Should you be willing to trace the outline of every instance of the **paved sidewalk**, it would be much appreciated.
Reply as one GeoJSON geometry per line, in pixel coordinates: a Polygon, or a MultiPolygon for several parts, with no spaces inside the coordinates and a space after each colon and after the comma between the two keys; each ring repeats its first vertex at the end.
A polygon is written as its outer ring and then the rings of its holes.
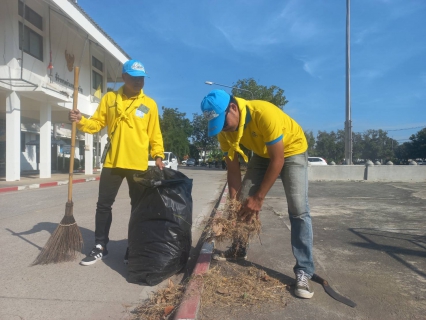
{"type": "MultiPolygon", "coordinates": [[[[28,174],[22,175],[20,181],[5,181],[5,177],[0,177],[0,193],[16,191],[39,188],[50,187],[68,184],[69,180],[69,173],[52,173],[50,178],[40,178],[38,173],[30,173],[28,174]]],[[[73,172],[73,183],[78,183],[99,180],[100,176],[100,172],[90,175],[86,175],[81,172],[73,172]]]]}
{"type": "MultiPolygon", "coordinates": [[[[294,285],[293,267],[294,263],[290,242],[291,233],[287,213],[287,206],[281,181],[277,180],[267,197],[260,215],[262,223],[261,242],[254,240],[248,253],[248,261],[239,264],[247,266],[253,265],[280,279],[283,283],[291,285],[290,295],[285,305],[279,306],[257,307],[243,306],[239,307],[204,306],[200,296],[199,282],[192,285],[186,300],[177,313],[175,319],[244,319],[248,320],[271,319],[426,319],[426,216],[424,210],[426,206],[426,183],[334,182],[310,182],[310,190],[309,194],[314,233],[314,259],[316,266],[316,273],[326,279],[335,291],[357,303],[354,309],[331,298],[318,283],[311,283],[315,293],[312,299],[306,300],[295,297],[293,293],[294,285]]],[[[202,273],[220,263],[232,268],[232,263],[211,261],[209,249],[206,245],[193,272],[202,273]]],[[[218,249],[226,249],[226,245],[220,245],[218,249]]]]}

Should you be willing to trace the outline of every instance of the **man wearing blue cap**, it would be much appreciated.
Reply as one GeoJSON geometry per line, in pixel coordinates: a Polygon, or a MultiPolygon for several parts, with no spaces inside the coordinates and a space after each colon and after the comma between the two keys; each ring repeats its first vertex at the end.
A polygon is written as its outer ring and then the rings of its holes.
{"type": "MultiPolygon", "coordinates": [[[[307,142],[302,128],[291,118],[280,109],[269,102],[258,100],[246,100],[232,96],[222,90],[213,90],[202,100],[201,109],[204,115],[208,120],[208,136],[217,135],[222,150],[225,154],[228,169],[227,176],[230,198],[238,198],[242,203],[242,208],[238,214],[241,221],[250,222],[258,217],[266,195],[276,180],[277,176],[281,176],[288,204],[288,211],[291,224],[291,243],[296,263],[294,270],[296,277],[295,295],[302,298],[310,298],[314,295],[309,286],[309,280],[315,272],[312,251],[313,240],[312,225],[308,200],[307,157],[307,142]],[[242,182],[239,164],[239,155],[247,162],[248,158],[240,148],[240,144],[253,151],[254,155],[249,161],[247,171],[242,182]]],[[[246,259],[248,243],[241,243],[235,240],[230,249],[224,252],[213,254],[213,260],[246,259]]]]}
{"type": "MultiPolygon", "coordinates": [[[[144,67],[139,60],[129,60],[123,64],[122,75],[124,85],[117,91],[105,93],[97,109],[91,118],[83,117],[79,110],[69,112],[69,120],[77,122],[77,128],[84,132],[92,134],[98,132],[107,126],[108,134],[108,141],[102,157],[103,166],[100,178],[99,193],[95,218],[96,222],[95,231],[95,245],[91,252],[79,263],[83,265],[91,265],[102,259],[106,258],[108,254],[107,245],[109,238],[109,232],[112,220],[112,207],[123,179],[126,178],[129,188],[129,192],[132,207],[137,200],[140,193],[137,185],[133,179],[134,174],[148,169],[148,149],[151,145],[151,156],[156,159],[156,166],[161,169],[165,166],[162,161],[164,154],[163,141],[159,123],[158,109],[155,101],[146,95],[143,90],[146,73],[144,67]]],[[[128,254],[126,251],[125,262],[128,254]]]]}

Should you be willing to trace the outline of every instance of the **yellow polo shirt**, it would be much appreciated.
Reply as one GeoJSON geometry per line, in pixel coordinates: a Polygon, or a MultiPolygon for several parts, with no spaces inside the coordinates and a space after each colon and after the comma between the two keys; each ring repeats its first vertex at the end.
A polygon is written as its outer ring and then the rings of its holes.
{"type": "MultiPolygon", "coordinates": [[[[265,158],[269,158],[266,146],[275,144],[279,141],[283,141],[284,147],[284,158],[302,153],[306,151],[308,147],[306,139],[303,130],[299,124],[276,106],[268,102],[260,100],[254,100],[248,101],[237,97],[236,99],[240,108],[246,108],[247,111],[245,119],[239,119],[245,121],[243,134],[240,140],[241,144],[258,155],[265,158]]],[[[227,152],[231,146],[228,141],[236,142],[238,138],[238,132],[222,132],[218,133],[218,138],[222,151],[227,152]]]]}
{"type": "Polygon", "coordinates": [[[111,147],[105,159],[104,167],[111,168],[120,168],[138,170],[147,170],[148,166],[148,149],[151,144],[151,155],[154,159],[157,155],[164,159],[164,152],[162,135],[160,129],[158,109],[154,100],[144,94],[142,89],[140,94],[135,98],[127,98],[122,92],[122,87],[119,91],[113,92],[109,92],[102,98],[98,107],[93,116],[88,119],[83,117],[77,125],[78,129],[84,132],[92,134],[98,132],[106,126],[108,126],[108,135],[111,139],[111,147]],[[121,93],[121,98],[117,99],[121,93]]]}

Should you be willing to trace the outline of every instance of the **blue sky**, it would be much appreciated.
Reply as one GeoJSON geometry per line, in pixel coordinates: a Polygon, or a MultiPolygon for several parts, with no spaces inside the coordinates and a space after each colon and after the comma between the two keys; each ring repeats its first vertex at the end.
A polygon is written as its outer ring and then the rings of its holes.
{"type": "MultiPolygon", "coordinates": [[[[199,106],[202,99],[210,90],[222,87],[205,85],[206,80],[232,86],[238,79],[253,78],[261,85],[275,85],[283,89],[289,102],[283,109],[306,130],[312,130],[315,134],[318,130],[333,131],[344,128],[345,114],[345,66],[346,0],[241,0],[135,1],[121,0],[117,7],[117,1],[105,0],[101,2],[90,0],[79,0],[78,4],[133,58],[142,60],[150,77],[145,83],[145,92],[156,100],[159,107],[177,108],[191,119],[193,113],[200,113],[199,106]]],[[[421,129],[397,130],[408,128],[426,126],[426,0],[351,0],[351,96],[353,131],[360,132],[370,129],[394,130],[389,132],[389,136],[398,140],[405,139],[421,129]]]]}

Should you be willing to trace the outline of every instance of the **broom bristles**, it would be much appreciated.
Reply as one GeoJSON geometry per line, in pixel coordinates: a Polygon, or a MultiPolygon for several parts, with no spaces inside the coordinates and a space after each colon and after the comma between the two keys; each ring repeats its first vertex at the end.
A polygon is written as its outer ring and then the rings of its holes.
{"type": "Polygon", "coordinates": [[[75,260],[77,256],[75,252],[81,252],[83,240],[80,230],[72,214],[72,204],[67,203],[66,208],[66,213],[62,220],[56,229],[52,234],[44,247],[32,264],[33,265],[56,263],[71,261],[75,260]]]}

